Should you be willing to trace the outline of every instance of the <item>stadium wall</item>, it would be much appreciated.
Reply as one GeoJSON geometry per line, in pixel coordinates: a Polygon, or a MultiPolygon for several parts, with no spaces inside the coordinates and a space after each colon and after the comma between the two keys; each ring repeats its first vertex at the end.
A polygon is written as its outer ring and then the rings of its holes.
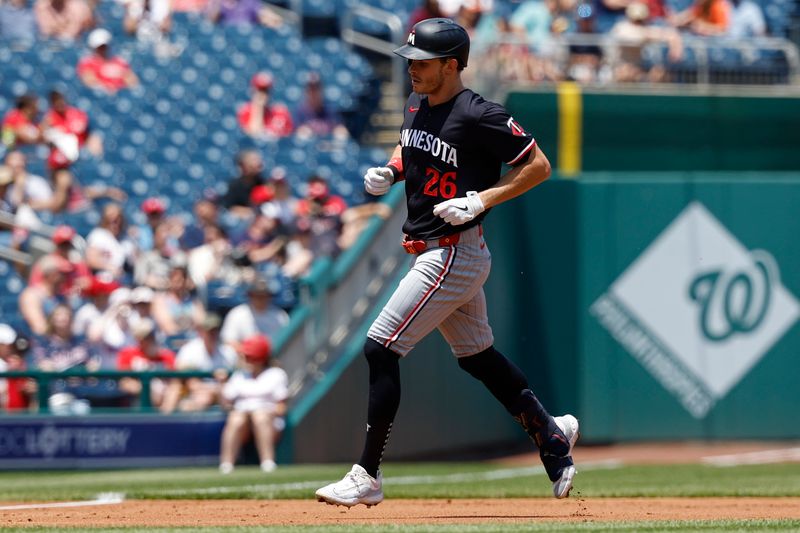
{"type": "Polygon", "coordinates": [[[652,90],[626,93],[588,92],[575,84],[564,83],[554,92],[511,91],[506,98],[507,107],[520,124],[531,131],[554,163],[561,162],[572,146],[576,146],[580,167],[585,171],[606,170],[767,171],[800,170],[797,148],[800,143],[800,97],[740,90],[734,94],[698,94],[690,88],[679,88],[676,92],[654,94],[652,90]]]}

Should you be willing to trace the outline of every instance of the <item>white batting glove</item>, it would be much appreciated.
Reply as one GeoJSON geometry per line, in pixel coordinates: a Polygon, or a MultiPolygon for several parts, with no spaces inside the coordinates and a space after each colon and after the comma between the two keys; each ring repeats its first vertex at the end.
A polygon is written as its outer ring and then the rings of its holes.
{"type": "Polygon", "coordinates": [[[391,169],[387,167],[375,167],[373,168],[369,168],[364,176],[364,181],[365,189],[369,194],[377,196],[386,194],[390,189],[394,181],[394,175],[391,169]]]}
{"type": "Polygon", "coordinates": [[[433,214],[440,217],[446,222],[452,225],[460,225],[472,220],[484,211],[485,207],[477,192],[473,191],[468,191],[466,197],[451,199],[436,205],[433,210],[433,214]]]}

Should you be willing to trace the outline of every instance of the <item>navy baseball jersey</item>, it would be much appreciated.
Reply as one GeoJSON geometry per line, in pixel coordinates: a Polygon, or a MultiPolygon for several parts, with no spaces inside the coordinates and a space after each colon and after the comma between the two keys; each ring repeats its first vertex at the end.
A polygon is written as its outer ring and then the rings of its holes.
{"type": "Polygon", "coordinates": [[[503,163],[514,165],[526,160],[535,143],[533,136],[525,131],[501,105],[488,101],[469,89],[464,89],[449,101],[433,106],[429,106],[427,98],[412,92],[406,104],[400,139],[408,210],[408,217],[403,227],[405,233],[415,239],[431,239],[463,231],[480,223],[488,211],[464,225],[454,227],[432,213],[436,204],[452,198],[465,197],[468,191],[482,191],[494,185],[500,178],[503,163]]]}

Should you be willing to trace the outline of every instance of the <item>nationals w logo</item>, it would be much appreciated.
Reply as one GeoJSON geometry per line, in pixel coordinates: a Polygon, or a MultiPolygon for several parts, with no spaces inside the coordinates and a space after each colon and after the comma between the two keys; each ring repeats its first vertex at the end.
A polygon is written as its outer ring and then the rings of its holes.
{"type": "Polygon", "coordinates": [[[780,283],[778,270],[772,255],[760,250],[751,252],[752,263],[746,268],[727,270],[716,270],[705,273],[695,278],[689,289],[690,298],[700,305],[700,327],[704,336],[711,341],[718,342],[724,341],[736,334],[746,334],[756,330],[763,321],[769,309],[771,298],[771,290],[773,283],[780,283]]]}
{"type": "Polygon", "coordinates": [[[611,336],[696,418],[700,419],[742,379],[800,317],[800,304],[781,282],[778,264],[772,255],[762,250],[749,251],[701,202],[692,202],[676,217],[591,306],[590,311],[611,336]]]}

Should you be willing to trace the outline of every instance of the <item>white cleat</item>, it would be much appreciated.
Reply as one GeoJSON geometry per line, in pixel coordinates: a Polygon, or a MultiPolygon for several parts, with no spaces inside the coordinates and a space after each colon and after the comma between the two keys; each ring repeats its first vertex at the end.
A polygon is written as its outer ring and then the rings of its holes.
{"type": "Polygon", "coordinates": [[[379,504],[383,500],[382,483],[382,475],[379,471],[377,479],[370,476],[361,465],[354,465],[351,470],[342,480],[328,485],[317,490],[315,494],[318,501],[333,505],[342,505],[349,508],[358,504],[364,504],[368,507],[379,504]]]}
{"type": "Polygon", "coordinates": [[[567,455],[570,459],[570,464],[564,467],[558,479],[553,482],[553,493],[556,498],[560,499],[567,498],[573,485],[573,479],[577,471],[571,459],[572,450],[579,437],[579,425],[578,420],[573,416],[568,414],[558,417],[554,417],[554,421],[567,438],[569,445],[569,450],[567,455]]]}

